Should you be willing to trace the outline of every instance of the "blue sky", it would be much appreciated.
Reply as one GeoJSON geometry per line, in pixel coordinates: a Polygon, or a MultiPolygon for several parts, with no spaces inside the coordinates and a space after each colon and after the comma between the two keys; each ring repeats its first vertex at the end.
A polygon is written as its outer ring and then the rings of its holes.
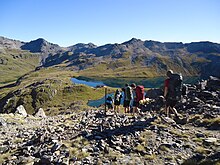
{"type": "Polygon", "coordinates": [[[220,0],[0,0],[0,36],[2,36],[23,41],[30,41],[39,38],[43,38],[50,42],[58,44],[61,46],[69,46],[78,43],[87,43],[91,42],[97,45],[103,45],[109,43],[121,43],[132,38],[137,38],[143,40],[154,40],[164,42],[182,42],[186,43],[198,41],[208,41],[220,43],[220,0]]]}

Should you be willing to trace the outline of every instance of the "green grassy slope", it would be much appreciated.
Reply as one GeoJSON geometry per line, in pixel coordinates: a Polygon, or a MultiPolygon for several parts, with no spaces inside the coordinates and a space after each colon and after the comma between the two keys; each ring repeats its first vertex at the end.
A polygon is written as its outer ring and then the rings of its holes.
{"type": "Polygon", "coordinates": [[[47,115],[54,115],[69,111],[70,112],[73,110],[82,110],[87,107],[88,100],[94,99],[98,99],[104,96],[104,89],[102,88],[95,89],[84,85],[75,85],[71,82],[70,78],[77,76],[79,75],[74,72],[69,70],[65,70],[64,68],[55,67],[53,68],[47,68],[41,69],[37,71],[32,72],[26,75],[21,78],[18,85],[11,88],[6,88],[0,89],[0,111],[5,112],[13,112],[18,105],[23,105],[29,114],[34,114],[39,108],[43,108],[46,111],[47,115]]]}
{"type": "Polygon", "coordinates": [[[0,54],[0,85],[1,85],[16,81],[19,77],[35,69],[35,67],[39,65],[39,56],[38,54],[34,54],[27,51],[16,50],[12,50],[6,49],[8,50],[1,51],[0,54]]]}
{"type": "Polygon", "coordinates": [[[200,69],[195,67],[190,64],[195,63],[199,65],[201,65],[206,62],[210,61],[204,58],[198,57],[195,55],[186,55],[181,57],[181,59],[178,57],[173,57],[176,59],[171,59],[171,57],[167,56],[162,56],[158,54],[159,55],[155,56],[151,61],[149,56],[148,57],[144,55],[140,55],[136,57],[129,56],[125,58],[121,58],[117,59],[106,58],[105,61],[102,62],[96,65],[91,66],[83,70],[80,70],[79,73],[81,76],[90,77],[120,77],[118,78],[128,77],[147,78],[158,77],[166,75],[166,70],[171,69],[178,73],[181,73],[186,76],[198,76],[199,72],[200,69]]]}

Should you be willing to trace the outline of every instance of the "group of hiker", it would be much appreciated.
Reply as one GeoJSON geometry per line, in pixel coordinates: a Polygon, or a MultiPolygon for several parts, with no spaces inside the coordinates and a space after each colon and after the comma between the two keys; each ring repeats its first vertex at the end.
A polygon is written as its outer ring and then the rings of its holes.
{"type": "Polygon", "coordinates": [[[106,103],[109,109],[113,109],[117,112],[119,113],[120,107],[119,107],[121,103],[123,97],[123,102],[124,112],[127,113],[134,112],[132,113],[137,113],[140,106],[139,105],[139,101],[144,99],[145,97],[144,86],[140,85],[136,86],[136,84],[134,83],[131,84],[125,84],[125,87],[121,88],[121,92],[118,88],[116,91],[114,95],[114,98],[111,98],[111,96],[108,96],[106,100],[106,103]],[[113,106],[113,102],[114,104],[114,109],[113,106]]]}
{"type": "MultiPolygon", "coordinates": [[[[121,92],[118,88],[116,91],[113,98],[109,95],[106,100],[106,105],[109,107],[107,108],[113,110],[118,113],[119,113],[120,109],[120,105],[123,99],[124,114],[125,113],[134,113],[132,114],[139,113],[141,110],[141,106],[143,105],[139,104],[145,99],[145,95],[144,86],[142,85],[137,85],[134,83],[130,84],[125,84],[125,87],[121,88],[121,92]]],[[[167,78],[164,82],[164,87],[163,89],[164,93],[162,97],[164,98],[165,102],[165,106],[163,110],[168,117],[170,112],[175,113],[173,114],[178,115],[177,110],[176,112],[175,105],[176,105],[178,101],[180,101],[183,94],[185,90],[182,81],[182,76],[179,74],[174,74],[172,70],[168,70],[167,73],[167,78]]]]}

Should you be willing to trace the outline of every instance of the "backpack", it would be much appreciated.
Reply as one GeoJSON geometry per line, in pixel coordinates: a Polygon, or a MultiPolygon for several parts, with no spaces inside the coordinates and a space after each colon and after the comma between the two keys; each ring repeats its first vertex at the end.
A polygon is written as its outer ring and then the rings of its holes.
{"type": "Polygon", "coordinates": [[[111,104],[113,103],[113,101],[111,97],[109,95],[106,100],[106,103],[111,104]]]}
{"type": "Polygon", "coordinates": [[[183,83],[182,82],[182,76],[179,74],[172,74],[170,77],[169,81],[168,92],[168,98],[170,98],[170,99],[178,101],[181,100],[182,90],[183,83]]]}
{"type": "Polygon", "coordinates": [[[116,93],[115,98],[116,101],[120,101],[121,97],[121,93],[116,93]]]}
{"type": "Polygon", "coordinates": [[[138,85],[136,88],[136,101],[139,101],[144,99],[144,86],[138,85]]]}
{"type": "Polygon", "coordinates": [[[183,84],[182,87],[182,95],[185,96],[186,96],[188,92],[188,88],[186,84],[183,84]]]}

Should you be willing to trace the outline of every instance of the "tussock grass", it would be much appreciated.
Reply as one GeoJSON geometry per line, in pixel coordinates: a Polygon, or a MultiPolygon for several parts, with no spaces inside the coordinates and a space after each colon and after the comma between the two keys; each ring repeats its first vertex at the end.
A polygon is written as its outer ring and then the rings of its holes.
{"type": "Polygon", "coordinates": [[[159,148],[161,151],[169,152],[171,150],[169,148],[164,145],[160,145],[159,148]]]}
{"type": "Polygon", "coordinates": [[[123,157],[123,153],[122,155],[119,151],[113,151],[115,150],[110,149],[109,153],[104,155],[104,156],[108,158],[108,159],[113,161],[118,159],[122,157],[123,157]]]}
{"type": "Polygon", "coordinates": [[[78,137],[75,139],[71,141],[64,141],[63,143],[66,145],[70,152],[70,157],[77,157],[77,159],[82,160],[84,158],[88,157],[90,154],[87,152],[82,150],[83,148],[84,147],[88,145],[89,145],[89,144],[88,140],[87,140],[81,136],[79,137],[78,137]]]}
{"type": "Polygon", "coordinates": [[[207,126],[210,127],[214,127],[219,128],[220,126],[220,117],[215,117],[217,118],[210,119],[206,119],[202,120],[202,123],[207,126]]]}
{"type": "Polygon", "coordinates": [[[134,148],[138,151],[141,152],[141,151],[145,151],[145,149],[143,145],[139,144],[134,148]]]}
{"type": "Polygon", "coordinates": [[[207,149],[201,146],[198,146],[195,150],[195,152],[202,154],[207,154],[211,152],[207,149]]]}
{"type": "Polygon", "coordinates": [[[11,153],[9,152],[5,153],[0,155],[0,164],[4,163],[11,155],[11,153]]]}
{"type": "Polygon", "coordinates": [[[193,115],[189,117],[189,122],[191,123],[197,121],[197,120],[201,120],[203,117],[202,115],[198,114],[194,115],[193,115]]]}
{"type": "Polygon", "coordinates": [[[156,159],[156,155],[154,154],[150,154],[152,155],[146,155],[143,157],[147,160],[152,160],[156,159]]]}
{"type": "Polygon", "coordinates": [[[192,140],[195,142],[200,143],[202,143],[204,138],[193,138],[192,140]]]}
{"type": "Polygon", "coordinates": [[[170,133],[177,136],[178,137],[184,138],[188,138],[191,136],[188,134],[184,133],[177,130],[170,130],[170,133]]]}

